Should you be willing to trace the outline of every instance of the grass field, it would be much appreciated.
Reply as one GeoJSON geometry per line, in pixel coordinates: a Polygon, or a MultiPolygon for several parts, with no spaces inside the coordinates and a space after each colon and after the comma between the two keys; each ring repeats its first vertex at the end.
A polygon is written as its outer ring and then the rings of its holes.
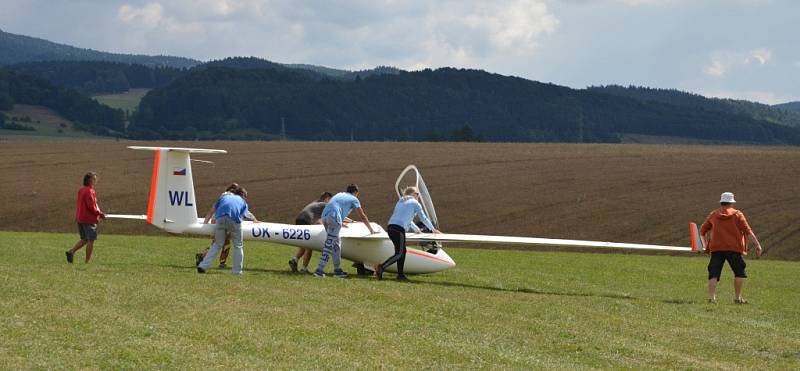
{"type": "Polygon", "coordinates": [[[92,97],[97,101],[113,108],[117,108],[132,113],[137,109],[140,102],[150,89],[131,89],[125,93],[113,94],[99,95],[92,97]]]}
{"type": "Polygon", "coordinates": [[[82,264],[82,251],[73,266],[66,263],[62,252],[76,240],[76,234],[22,233],[0,232],[0,334],[0,356],[6,369],[98,368],[103,369],[163,368],[174,369],[287,369],[377,369],[462,368],[529,369],[619,368],[718,369],[797,369],[800,365],[800,302],[797,263],[749,259],[745,294],[752,304],[733,305],[730,270],[723,273],[718,305],[705,303],[705,257],[684,257],[448,249],[459,265],[450,271],[412,278],[412,283],[355,278],[343,280],[289,274],[285,262],[294,249],[260,243],[246,243],[245,275],[238,278],[218,269],[199,276],[193,268],[193,254],[207,243],[206,239],[153,236],[142,237],[101,235],[92,264],[82,264]]]}
{"type": "Polygon", "coordinates": [[[0,129],[0,137],[6,136],[13,137],[58,138],[98,138],[95,135],[74,129],[73,123],[60,115],[54,111],[42,106],[38,106],[19,104],[15,104],[12,110],[3,112],[10,119],[14,117],[21,118],[26,117],[30,118],[32,122],[24,122],[17,120],[9,120],[26,126],[33,127],[36,131],[25,131],[0,129]]]}
{"type": "MultiPolygon", "coordinates": [[[[708,212],[718,206],[720,192],[732,191],[766,250],[766,258],[800,259],[800,181],[800,148],[786,147],[564,144],[318,142],[148,142],[80,141],[23,142],[7,141],[0,144],[0,169],[6,178],[0,185],[0,203],[14,206],[0,209],[0,230],[72,232],[76,192],[86,170],[99,171],[98,195],[101,207],[109,213],[145,213],[153,161],[151,152],[127,150],[126,145],[165,145],[227,149],[230,154],[193,156],[215,164],[192,162],[199,211],[203,214],[229,182],[236,181],[248,188],[252,209],[261,220],[292,223],[299,210],[323,191],[337,192],[353,181],[361,186],[364,209],[372,220],[385,225],[395,201],[394,182],[400,171],[411,162],[418,166],[428,183],[444,232],[528,236],[676,245],[688,246],[688,220],[702,222],[708,212]]],[[[139,223],[115,220],[103,226],[108,233],[153,233],[153,229],[139,223]]]]}

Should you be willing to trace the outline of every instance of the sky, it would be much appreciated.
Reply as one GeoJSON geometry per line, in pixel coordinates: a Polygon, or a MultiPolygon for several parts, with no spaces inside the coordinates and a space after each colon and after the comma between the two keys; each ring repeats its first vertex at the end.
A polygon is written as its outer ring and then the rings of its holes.
{"type": "Polygon", "coordinates": [[[408,70],[444,67],[473,68],[576,88],[613,84],[671,88],[709,96],[750,100],[770,104],[800,100],[800,0],[381,0],[0,0],[0,30],[80,47],[119,53],[174,55],[205,61],[233,56],[254,56],[284,63],[304,63],[351,70],[366,69],[385,64],[408,70]]]}

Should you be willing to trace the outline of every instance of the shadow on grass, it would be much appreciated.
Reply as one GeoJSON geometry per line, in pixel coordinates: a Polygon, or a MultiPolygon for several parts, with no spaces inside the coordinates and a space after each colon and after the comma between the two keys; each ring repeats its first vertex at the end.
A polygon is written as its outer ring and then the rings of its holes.
{"type": "Polygon", "coordinates": [[[683,299],[656,299],[640,298],[624,294],[610,294],[592,293],[570,292],[562,292],[529,288],[502,288],[490,286],[475,285],[469,284],[442,281],[436,282],[414,281],[408,281],[412,284],[429,285],[438,285],[448,287],[459,287],[494,291],[543,295],[565,296],[576,297],[597,297],[628,300],[650,300],[657,301],[669,304],[694,304],[695,301],[683,299]]]}
{"type": "MultiPolygon", "coordinates": [[[[640,298],[624,294],[612,294],[569,292],[562,292],[522,287],[520,288],[503,288],[454,282],[440,281],[421,281],[413,280],[402,282],[397,284],[423,285],[435,285],[449,287],[457,287],[503,292],[543,295],[565,296],[574,297],[596,297],[627,300],[647,300],[656,301],[668,304],[696,304],[696,301],[684,299],[656,299],[640,298]]],[[[273,274],[285,276],[312,277],[312,274],[302,274],[284,270],[257,268],[247,268],[244,272],[257,272],[273,274]]],[[[193,272],[197,271],[195,266],[169,265],[161,265],[161,266],[193,272]]],[[[370,275],[364,275],[350,274],[347,279],[370,280],[375,279],[370,275]]],[[[231,267],[221,269],[213,267],[207,272],[229,272],[231,267]]],[[[386,281],[396,281],[393,279],[385,278],[386,281]]]]}
{"type": "MultiPolygon", "coordinates": [[[[247,268],[243,270],[245,273],[250,272],[258,272],[275,274],[284,275],[299,275],[299,273],[294,273],[287,270],[266,269],[258,268],[247,268]]],[[[196,267],[194,266],[179,265],[169,264],[160,265],[158,266],[177,269],[189,272],[196,273],[196,267]]],[[[218,272],[230,273],[232,267],[220,268],[215,267],[217,266],[213,266],[208,269],[207,273],[218,272]]]]}

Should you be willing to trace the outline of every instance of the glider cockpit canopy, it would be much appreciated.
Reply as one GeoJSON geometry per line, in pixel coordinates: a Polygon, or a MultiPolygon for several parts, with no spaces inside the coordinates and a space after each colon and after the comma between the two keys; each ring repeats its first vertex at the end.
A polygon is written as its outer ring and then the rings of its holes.
{"type": "Polygon", "coordinates": [[[401,173],[397,179],[395,186],[398,197],[402,197],[403,188],[410,186],[416,186],[420,194],[420,202],[425,212],[430,219],[435,228],[439,229],[439,221],[427,186],[421,174],[415,165],[408,165],[401,173]]]}

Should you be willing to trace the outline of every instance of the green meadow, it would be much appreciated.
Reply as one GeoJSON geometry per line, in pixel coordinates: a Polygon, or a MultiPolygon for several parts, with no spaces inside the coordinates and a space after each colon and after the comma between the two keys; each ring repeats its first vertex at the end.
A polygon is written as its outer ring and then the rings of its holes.
{"type": "Polygon", "coordinates": [[[6,369],[128,369],[151,368],[182,369],[375,369],[558,369],[591,368],[614,369],[800,369],[800,263],[749,259],[745,296],[751,304],[733,305],[732,275],[726,266],[717,305],[706,303],[706,257],[479,250],[448,248],[458,267],[433,275],[411,276],[411,283],[365,278],[336,279],[289,273],[286,262],[295,248],[246,241],[245,275],[238,277],[217,268],[202,276],[194,270],[194,253],[206,246],[208,239],[101,235],[91,264],[83,264],[83,252],[77,252],[75,265],[66,264],[63,252],[75,242],[77,234],[0,232],[0,360],[6,369]]]}
{"type": "Polygon", "coordinates": [[[151,89],[130,89],[129,91],[122,93],[98,95],[92,97],[99,102],[113,108],[121,109],[130,113],[136,111],[141,100],[147,93],[151,89]]]}

